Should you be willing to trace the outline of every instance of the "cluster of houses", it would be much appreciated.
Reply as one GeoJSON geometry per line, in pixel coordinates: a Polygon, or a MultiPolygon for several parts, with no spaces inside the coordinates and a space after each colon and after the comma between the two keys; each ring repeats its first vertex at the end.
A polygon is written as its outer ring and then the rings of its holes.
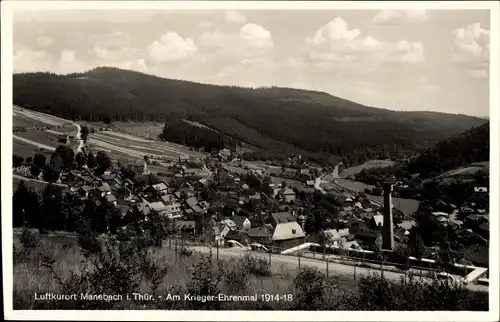
{"type": "MultiPolygon", "coordinates": [[[[59,182],[67,185],[69,191],[83,199],[95,198],[113,204],[124,217],[135,207],[146,214],[152,211],[173,220],[179,232],[208,243],[226,244],[230,240],[246,245],[258,243],[279,251],[308,242],[323,242],[331,246],[349,249],[367,249],[381,240],[381,233],[384,223],[381,205],[366,197],[345,192],[336,193],[344,205],[336,219],[336,229],[326,229],[315,235],[306,235],[304,227],[306,219],[301,210],[296,191],[315,192],[315,170],[305,166],[300,169],[281,168],[271,186],[269,195],[249,187],[244,178],[248,173],[260,176],[270,175],[270,170],[277,167],[244,169],[240,167],[224,166],[233,164],[230,153],[222,150],[212,159],[208,158],[204,161],[181,159],[157,176],[155,183],[140,184],[132,179],[126,178],[118,171],[110,170],[98,175],[86,167],[61,173],[59,182]],[[277,183],[288,173],[290,178],[303,178],[301,186],[277,183]],[[215,198],[204,198],[203,192],[215,187],[215,198]],[[272,211],[268,199],[278,203],[280,211],[272,211]],[[260,207],[250,210],[245,206],[250,203],[258,203],[260,207]],[[171,179],[178,179],[179,184],[173,185],[171,179]],[[223,211],[230,204],[232,212],[223,211]]],[[[438,201],[430,213],[438,224],[451,227],[455,233],[455,239],[467,247],[466,256],[474,263],[484,265],[489,233],[488,212],[472,202],[459,207],[438,201]]],[[[407,244],[411,229],[417,224],[402,215],[393,228],[395,243],[407,244]]],[[[143,175],[150,173],[146,159],[141,170],[143,175]]],[[[478,187],[474,190],[478,194],[487,193],[487,188],[478,187]]],[[[394,208],[393,213],[397,215],[398,211],[394,208]]]]}

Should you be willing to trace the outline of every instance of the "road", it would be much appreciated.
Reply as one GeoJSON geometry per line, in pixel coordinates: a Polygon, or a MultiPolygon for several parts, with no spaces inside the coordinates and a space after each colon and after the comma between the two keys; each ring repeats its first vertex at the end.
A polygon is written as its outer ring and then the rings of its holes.
{"type": "MultiPolygon", "coordinates": [[[[356,269],[356,275],[367,275],[371,273],[380,273],[381,271],[375,268],[357,267],[331,262],[329,262],[329,271],[330,275],[341,275],[352,278],[354,273],[354,269],[356,269]]],[[[246,253],[250,253],[257,257],[268,259],[269,255],[265,253],[246,251],[240,248],[231,248],[219,248],[219,257],[239,257],[246,253]]],[[[286,255],[272,254],[272,264],[283,264],[291,266],[291,268],[296,269],[298,264],[298,258],[293,256],[286,255]]],[[[300,262],[301,266],[305,266],[318,268],[320,270],[326,270],[326,262],[324,261],[301,257],[300,262]]],[[[405,274],[387,271],[384,271],[384,277],[390,280],[399,281],[404,278],[405,274]]],[[[488,286],[473,284],[467,284],[467,288],[472,291],[488,292],[488,286]]],[[[210,253],[210,248],[203,246],[194,246],[190,248],[196,251],[207,254],[210,253]]],[[[213,256],[216,256],[216,249],[215,246],[211,249],[213,256]]],[[[423,280],[432,281],[428,278],[422,277],[423,280]]]]}

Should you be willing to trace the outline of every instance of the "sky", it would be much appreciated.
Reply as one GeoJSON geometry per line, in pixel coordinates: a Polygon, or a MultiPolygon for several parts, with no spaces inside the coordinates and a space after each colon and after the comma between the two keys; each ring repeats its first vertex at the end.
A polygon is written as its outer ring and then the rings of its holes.
{"type": "Polygon", "coordinates": [[[269,86],[280,86],[318,90],[370,106],[396,110],[413,111],[429,110],[450,113],[458,113],[484,117],[489,116],[490,19],[488,10],[241,10],[144,10],[140,11],[111,10],[52,11],[14,12],[13,45],[13,72],[51,71],[60,74],[86,71],[99,66],[110,66],[133,70],[164,77],[214,84],[252,87],[269,86]]]}

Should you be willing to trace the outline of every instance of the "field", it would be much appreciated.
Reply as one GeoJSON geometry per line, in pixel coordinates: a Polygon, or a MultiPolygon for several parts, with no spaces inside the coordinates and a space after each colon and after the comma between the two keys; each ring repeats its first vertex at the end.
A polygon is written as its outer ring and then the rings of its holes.
{"type": "Polygon", "coordinates": [[[53,133],[48,132],[44,131],[35,131],[31,132],[19,132],[15,133],[15,136],[18,137],[23,138],[30,141],[36,142],[39,144],[49,146],[56,148],[57,146],[61,144],[61,143],[57,141],[60,139],[60,136],[53,133]]]}
{"type": "Polygon", "coordinates": [[[28,116],[14,112],[13,115],[13,127],[44,127],[49,125],[40,121],[28,117],[28,116]]]}
{"type": "Polygon", "coordinates": [[[352,176],[360,172],[364,169],[367,169],[379,167],[386,167],[391,166],[395,163],[394,162],[390,160],[372,160],[360,165],[344,169],[340,174],[340,176],[346,178],[344,177],[352,176]]]}
{"type": "Polygon", "coordinates": [[[168,142],[148,140],[128,134],[109,131],[101,131],[96,133],[92,133],[89,137],[88,143],[94,150],[104,150],[108,152],[112,158],[119,159],[125,159],[129,161],[142,159],[146,154],[151,155],[157,158],[175,161],[180,157],[185,158],[191,156],[204,156],[205,154],[189,150],[187,147],[180,145],[168,142]]]}
{"type": "MultiPolygon", "coordinates": [[[[13,133],[13,153],[24,158],[31,157],[37,152],[42,152],[48,156],[55,148],[61,144],[58,140],[62,134],[75,135],[77,131],[76,126],[70,121],[59,118],[51,115],[45,114],[14,106],[13,109],[13,127],[24,127],[28,131],[19,131],[13,133]],[[42,149],[42,151],[37,150],[42,149]]],[[[74,148],[74,142],[69,145],[74,148]]]]}
{"type": "Polygon", "coordinates": [[[105,124],[101,122],[90,122],[86,123],[87,126],[96,128],[105,127],[111,128],[113,131],[122,133],[129,134],[134,137],[144,138],[150,140],[154,140],[158,139],[158,135],[163,132],[164,123],[158,122],[122,122],[116,121],[109,124],[105,124]]]}
{"type": "MultiPolygon", "coordinates": [[[[23,181],[28,188],[33,188],[33,190],[39,193],[43,193],[43,192],[45,188],[48,184],[48,182],[42,181],[41,180],[29,179],[15,175],[13,177],[13,191],[15,191],[20,182],[23,181]]],[[[61,191],[67,191],[69,190],[68,186],[59,184],[55,184],[63,190],[61,191]]]]}
{"type": "Polygon", "coordinates": [[[441,175],[442,178],[447,178],[461,176],[467,176],[472,175],[478,172],[479,171],[489,171],[489,163],[488,165],[484,163],[478,163],[467,167],[463,167],[455,169],[448,171],[441,175]]]}
{"type": "Polygon", "coordinates": [[[49,159],[52,152],[46,149],[41,149],[34,145],[29,143],[14,139],[13,142],[13,154],[17,155],[24,158],[33,157],[35,153],[40,153],[44,154],[49,159]]]}

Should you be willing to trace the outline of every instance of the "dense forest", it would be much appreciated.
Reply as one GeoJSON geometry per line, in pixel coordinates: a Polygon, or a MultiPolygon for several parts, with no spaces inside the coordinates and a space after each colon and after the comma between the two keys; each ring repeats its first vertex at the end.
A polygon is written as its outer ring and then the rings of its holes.
{"type": "MultiPolygon", "coordinates": [[[[365,106],[321,92],[276,87],[260,88],[246,88],[210,85],[178,80],[167,79],[135,72],[105,67],[100,67],[81,74],[58,75],[46,73],[15,74],[13,80],[13,90],[14,104],[39,111],[74,120],[101,121],[167,121],[171,119],[191,119],[226,136],[258,148],[258,153],[280,156],[299,153],[312,159],[320,157],[323,161],[334,162],[342,158],[345,165],[354,165],[375,157],[390,155],[430,147],[441,140],[482,124],[484,120],[468,116],[429,112],[398,112],[365,106]]],[[[191,131],[198,126],[188,123],[182,129],[191,131]]]]}
{"type": "Polygon", "coordinates": [[[489,148],[490,140],[489,121],[481,126],[473,128],[459,135],[438,142],[435,147],[427,150],[422,153],[407,166],[410,173],[420,173],[420,177],[427,177],[442,173],[456,168],[461,166],[465,166],[475,162],[489,161],[490,157],[489,148]]]}

